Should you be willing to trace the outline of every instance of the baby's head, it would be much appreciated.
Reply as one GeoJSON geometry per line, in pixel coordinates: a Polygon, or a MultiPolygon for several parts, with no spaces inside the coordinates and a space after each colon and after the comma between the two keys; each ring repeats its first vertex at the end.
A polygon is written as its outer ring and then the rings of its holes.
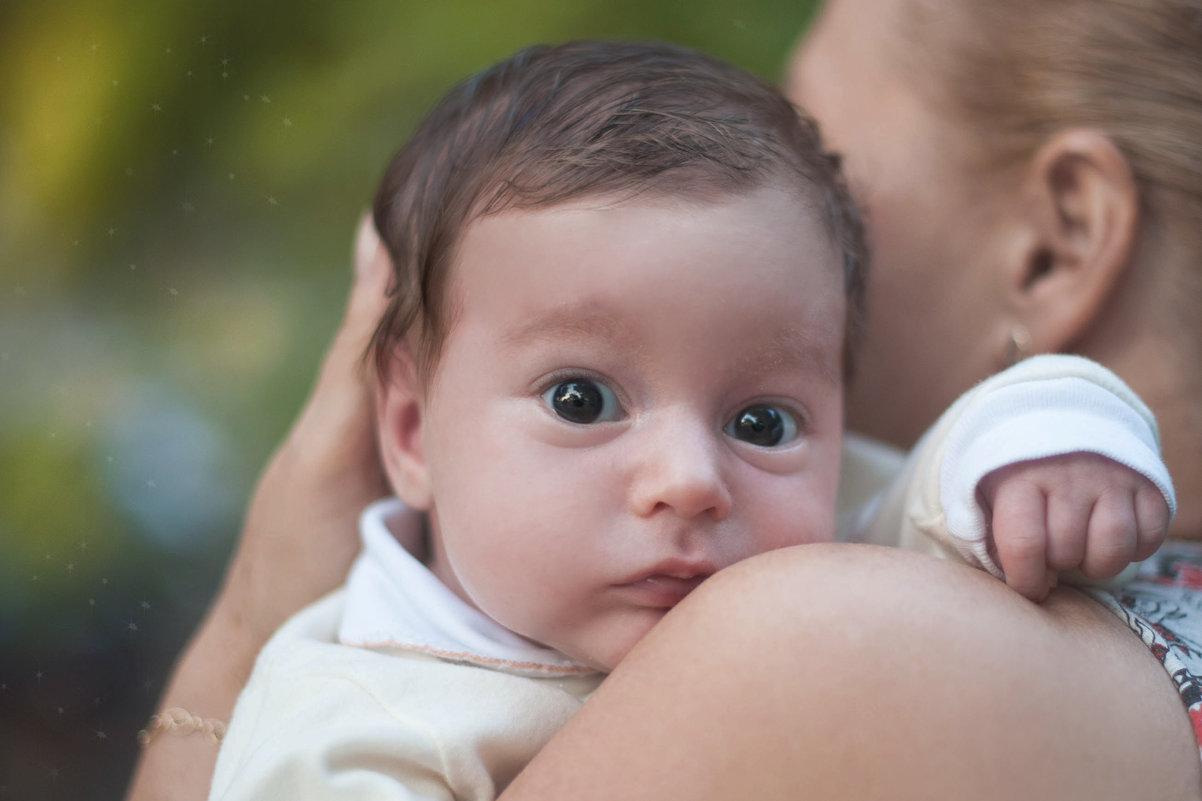
{"type": "Polygon", "coordinates": [[[780,95],[757,79],[705,56],[665,44],[580,43],[528,49],[472,78],[444,98],[389,167],[375,202],[376,224],[395,264],[395,294],[372,342],[380,377],[380,446],[389,480],[406,503],[430,515],[430,568],[455,592],[509,629],[595,667],[609,670],[674,603],[714,571],[765,550],[832,538],[842,412],[842,385],[862,287],[863,248],[859,225],[834,159],[822,151],[816,131],[780,95]]]}

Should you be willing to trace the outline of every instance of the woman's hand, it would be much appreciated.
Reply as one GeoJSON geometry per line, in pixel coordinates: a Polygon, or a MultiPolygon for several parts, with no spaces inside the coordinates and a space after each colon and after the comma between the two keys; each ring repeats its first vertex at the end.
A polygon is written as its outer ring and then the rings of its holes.
{"type": "Polygon", "coordinates": [[[354,250],[355,276],[343,321],[324,359],[314,390],[291,431],[268,463],[252,496],[245,525],[218,602],[237,604],[246,625],[261,644],[290,614],[334,588],[343,580],[358,549],[357,516],[368,503],[388,493],[376,449],[373,414],[374,366],[364,353],[385,306],[390,265],[369,215],[360,221],[354,250]]]}
{"type": "MultiPolygon", "coordinates": [[[[371,362],[362,357],[385,306],[390,267],[369,215],[359,225],[354,254],[355,277],[342,323],[326,355],[313,392],[289,434],[268,463],[253,494],[238,546],[218,596],[176,665],[158,709],[179,706],[196,716],[227,721],[265,639],[290,615],[341,583],[358,549],[357,517],[366,504],[388,492],[376,452],[373,415],[374,376],[371,362]]],[[[218,750],[212,742],[200,735],[178,736],[163,733],[148,744],[137,766],[126,801],[202,801],[207,797],[218,750]]]]}

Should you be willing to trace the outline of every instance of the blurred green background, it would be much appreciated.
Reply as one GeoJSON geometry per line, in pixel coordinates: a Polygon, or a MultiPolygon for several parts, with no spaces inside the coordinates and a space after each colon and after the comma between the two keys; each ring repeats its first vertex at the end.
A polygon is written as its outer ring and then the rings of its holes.
{"type": "Polygon", "coordinates": [[[135,757],[135,733],[153,710],[168,668],[215,590],[255,476],[301,404],[341,308],[348,277],[352,229],[388,159],[436,97],[455,81],[528,43],[594,36],[666,39],[696,46],[774,80],[811,7],[803,0],[684,0],[313,2],[64,0],[0,5],[0,655],[0,799],[121,798],[135,757]]]}

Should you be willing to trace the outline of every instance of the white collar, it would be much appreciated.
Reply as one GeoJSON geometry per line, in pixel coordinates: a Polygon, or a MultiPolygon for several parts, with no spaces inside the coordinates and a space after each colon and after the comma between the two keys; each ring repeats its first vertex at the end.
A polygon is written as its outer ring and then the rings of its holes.
{"type": "Polygon", "coordinates": [[[363,548],[347,579],[344,610],[337,637],[343,645],[371,648],[400,648],[524,675],[549,676],[579,675],[596,671],[556,651],[536,645],[505,628],[458,597],[410,552],[418,549],[422,535],[422,517],[394,497],[371,503],[359,517],[363,548]]]}

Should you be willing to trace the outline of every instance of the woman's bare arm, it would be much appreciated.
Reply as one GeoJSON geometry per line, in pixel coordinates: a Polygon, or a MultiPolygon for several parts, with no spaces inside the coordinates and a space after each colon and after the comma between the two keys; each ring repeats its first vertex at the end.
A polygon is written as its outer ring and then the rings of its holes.
{"type": "MultiPolygon", "coordinates": [[[[367,503],[388,493],[375,449],[370,365],[361,358],[384,306],[389,262],[367,215],[360,223],[355,249],[355,278],[342,324],[326,356],[312,394],[285,441],[274,454],[255,489],[237,549],[217,598],[175,668],[158,708],[182,707],[197,716],[227,720],[263,643],[288,616],[341,583],[358,548],[357,517],[367,503]]],[[[218,748],[205,737],[163,735],[156,737],[142,752],[126,801],[200,801],[207,797],[218,748]]]]}
{"type": "Polygon", "coordinates": [[[1198,754],[1182,704],[1162,666],[1117,619],[1080,594],[1061,588],[1042,607],[1031,603],[990,577],[967,567],[897,550],[871,546],[818,545],[773,552],[736,565],[705,584],[655,628],[504,794],[504,799],[825,799],[1016,799],[1198,799],[1202,790],[1198,754]]]}

